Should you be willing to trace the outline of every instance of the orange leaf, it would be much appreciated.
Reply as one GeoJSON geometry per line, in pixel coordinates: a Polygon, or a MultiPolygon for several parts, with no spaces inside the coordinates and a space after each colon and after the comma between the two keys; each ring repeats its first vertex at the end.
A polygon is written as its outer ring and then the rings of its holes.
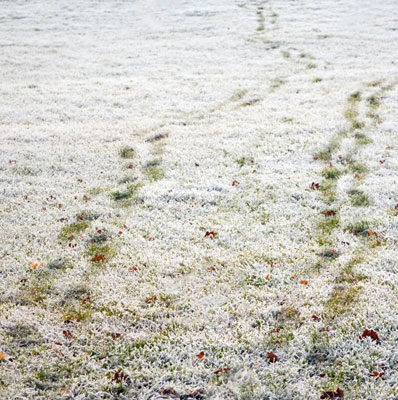
{"type": "Polygon", "coordinates": [[[269,281],[268,280],[270,279],[270,275],[268,273],[265,277],[265,280],[269,281]]]}
{"type": "Polygon", "coordinates": [[[300,280],[299,283],[303,285],[308,285],[308,280],[300,280]]]}
{"type": "Polygon", "coordinates": [[[37,263],[33,262],[32,261],[29,265],[29,267],[33,270],[37,269],[38,265],[37,263]]]}
{"type": "Polygon", "coordinates": [[[361,176],[357,173],[355,173],[354,176],[355,179],[359,179],[360,177],[361,176]]]}
{"type": "Polygon", "coordinates": [[[195,356],[198,358],[196,359],[200,360],[204,358],[205,354],[203,351],[201,352],[195,356]]]}
{"type": "Polygon", "coordinates": [[[368,229],[367,232],[369,236],[377,236],[377,234],[373,231],[370,229],[368,229]]]}
{"type": "Polygon", "coordinates": [[[4,360],[6,356],[7,355],[3,352],[1,352],[0,355],[0,361],[4,360]]]}

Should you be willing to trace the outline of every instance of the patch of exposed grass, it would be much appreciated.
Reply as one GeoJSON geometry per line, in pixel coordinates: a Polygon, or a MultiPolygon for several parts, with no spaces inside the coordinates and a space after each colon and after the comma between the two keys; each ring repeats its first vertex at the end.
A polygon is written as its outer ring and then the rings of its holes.
{"type": "Polygon", "coordinates": [[[136,152],[134,148],[127,146],[120,149],[119,154],[121,158],[130,159],[134,158],[136,154],[136,152]]]}
{"type": "Polygon", "coordinates": [[[111,196],[113,200],[118,201],[127,200],[131,199],[137,195],[139,188],[143,185],[139,183],[136,184],[131,184],[127,186],[126,190],[122,191],[116,191],[111,193],[111,196]]]}
{"type": "Polygon", "coordinates": [[[61,318],[63,322],[72,321],[76,322],[80,322],[85,321],[91,318],[92,314],[92,310],[89,304],[88,305],[84,305],[74,306],[70,308],[63,314],[61,318]]]}
{"type": "Polygon", "coordinates": [[[370,107],[375,108],[379,107],[381,103],[379,97],[375,95],[372,95],[367,98],[367,102],[370,107]]]}
{"type": "Polygon", "coordinates": [[[150,167],[145,169],[144,172],[147,177],[152,181],[158,181],[164,178],[165,176],[165,171],[160,167],[159,167],[153,166],[155,167],[150,167]]]}
{"type": "Polygon", "coordinates": [[[322,78],[317,77],[313,79],[313,82],[316,83],[320,83],[322,80],[322,78]]]}
{"type": "Polygon", "coordinates": [[[254,164],[254,160],[253,157],[249,157],[243,156],[238,159],[236,159],[236,162],[241,168],[246,165],[252,165],[254,164]]]}
{"type": "Polygon", "coordinates": [[[76,216],[77,221],[93,221],[99,218],[100,214],[90,211],[84,210],[76,216]]]}
{"type": "Polygon", "coordinates": [[[363,129],[365,127],[365,123],[360,121],[354,120],[352,122],[352,129],[356,130],[363,129]]]}
{"type": "Polygon", "coordinates": [[[358,145],[364,145],[371,144],[373,142],[372,139],[368,138],[365,134],[361,133],[356,133],[354,136],[358,145]]]}
{"type": "Polygon", "coordinates": [[[333,218],[326,218],[325,220],[321,220],[318,225],[319,228],[323,234],[327,234],[328,235],[334,230],[339,227],[340,223],[340,222],[339,218],[335,217],[331,217],[333,218]]]}
{"type": "Polygon", "coordinates": [[[317,68],[317,65],[313,63],[309,63],[307,66],[308,69],[313,69],[317,68]]]}
{"type": "Polygon", "coordinates": [[[351,223],[346,226],[345,230],[350,232],[355,235],[364,236],[369,236],[368,232],[370,228],[370,222],[363,220],[364,221],[360,221],[353,223],[351,223]]]}
{"type": "Polygon", "coordinates": [[[347,264],[341,271],[339,275],[336,279],[336,283],[341,284],[347,284],[354,285],[361,281],[366,280],[367,276],[365,275],[356,273],[354,269],[352,264],[347,264]]]}
{"type": "Polygon", "coordinates": [[[364,174],[368,172],[368,170],[366,166],[362,163],[357,162],[355,163],[351,163],[349,167],[352,172],[355,172],[360,174],[364,174]]]}
{"type": "Polygon", "coordinates": [[[287,51],[282,51],[282,56],[285,58],[290,58],[290,53],[287,51]]]}
{"type": "Polygon", "coordinates": [[[80,234],[86,230],[89,226],[89,222],[87,220],[83,220],[83,221],[76,222],[69,225],[63,227],[59,236],[59,240],[60,239],[64,241],[69,241],[74,239],[80,234]]]}
{"type": "Polygon", "coordinates": [[[333,291],[330,297],[326,302],[325,307],[326,315],[328,319],[333,319],[346,313],[352,310],[354,304],[358,301],[359,297],[362,287],[359,286],[349,287],[342,285],[337,285],[333,291]]]}
{"type": "Polygon", "coordinates": [[[361,92],[357,91],[353,93],[349,96],[349,99],[348,97],[349,102],[359,102],[361,99],[361,92]]]}
{"type": "Polygon", "coordinates": [[[330,180],[334,180],[338,178],[341,174],[341,172],[338,168],[334,167],[326,167],[322,172],[322,176],[327,179],[330,180]]]}
{"type": "Polygon", "coordinates": [[[353,206],[359,207],[361,206],[366,207],[370,205],[370,201],[368,196],[366,194],[359,190],[354,189],[349,191],[349,195],[353,206]]]}
{"type": "Polygon", "coordinates": [[[85,256],[90,260],[92,264],[97,265],[101,265],[113,258],[116,253],[115,249],[109,244],[90,243],[90,244],[85,253],[85,256]]]}
{"type": "Polygon", "coordinates": [[[257,31],[260,32],[264,31],[265,27],[264,25],[265,21],[265,20],[263,12],[263,7],[259,6],[257,10],[257,23],[258,21],[257,31]]]}

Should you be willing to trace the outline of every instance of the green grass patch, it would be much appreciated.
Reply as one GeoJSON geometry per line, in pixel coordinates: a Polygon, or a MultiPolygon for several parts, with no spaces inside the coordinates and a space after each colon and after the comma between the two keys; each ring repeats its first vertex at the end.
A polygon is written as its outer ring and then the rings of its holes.
{"type": "Polygon", "coordinates": [[[120,149],[119,154],[121,158],[130,159],[134,158],[136,154],[136,152],[134,148],[127,146],[120,149]]]}
{"type": "Polygon", "coordinates": [[[361,133],[356,133],[354,136],[357,144],[360,145],[365,145],[370,144],[374,141],[372,139],[368,138],[365,134],[361,133]]]}
{"type": "Polygon", "coordinates": [[[333,180],[337,179],[341,175],[341,171],[338,168],[334,167],[326,167],[322,172],[322,176],[327,179],[329,180],[333,180]]]}
{"type": "Polygon", "coordinates": [[[313,82],[316,83],[320,83],[322,80],[322,78],[317,77],[313,79],[313,82]]]}
{"type": "Polygon", "coordinates": [[[347,287],[342,285],[338,285],[333,291],[330,297],[326,302],[325,307],[326,315],[328,319],[333,319],[344,314],[348,312],[352,312],[353,305],[358,302],[360,294],[362,287],[358,286],[352,287],[347,287]]]}
{"type": "Polygon", "coordinates": [[[349,96],[348,100],[351,102],[359,102],[361,99],[361,92],[357,91],[353,93],[349,96]]]}
{"type": "Polygon", "coordinates": [[[83,221],[79,221],[63,227],[59,236],[59,239],[65,241],[69,241],[74,239],[80,234],[86,230],[89,226],[89,222],[85,220],[83,221]]]}
{"type": "Polygon", "coordinates": [[[325,220],[321,220],[318,225],[319,229],[321,230],[322,234],[326,234],[328,235],[334,230],[339,227],[340,223],[340,222],[339,218],[333,217],[331,218],[326,218],[325,220]]]}
{"type": "Polygon", "coordinates": [[[158,181],[164,178],[165,176],[165,172],[162,168],[153,166],[155,167],[151,167],[144,170],[144,174],[150,179],[148,180],[154,181],[152,182],[158,181]]]}
{"type": "Polygon", "coordinates": [[[356,130],[363,129],[365,127],[365,123],[360,121],[354,120],[352,122],[352,129],[356,130]]]}
{"type": "Polygon", "coordinates": [[[368,232],[370,228],[370,222],[363,220],[364,221],[360,221],[353,223],[351,223],[346,226],[345,231],[348,231],[355,235],[364,236],[369,236],[368,232]]]}
{"type": "Polygon", "coordinates": [[[111,197],[114,201],[118,201],[129,200],[133,198],[137,195],[138,191],[142,185],[143,184],[138,183],[136,184],[129,184],[126,189],[127,190],[121,191],[116,191],[111,193],[111,197]]]}
{"type": "Polygon", "coordinates": [[[116,253],[115,249],[109,244],[90,243],[90,244],[86,251],[85,250],[85,255],[90,261],[94,265],[102,265],[114,257],[116,253]]]}
{"type": "Polygon", "coordinates": [[[370,201],[368,195],[367,195],[361,191],[354,189],[356,190],[351,190],[349,191],[349,195],[351,200],[351,204],[354,206],[359,207],[361,206],[366,207],[370,205],[370,201]]]}
{"type": "Polygon", "coordinates": [[[368,172],[368,170],[366,166],[362,163],[357,162],[350,165],[349,167],[352,172],[355,172],[360,174],[364,174],[368,172]]]}
{"type": "Polygon", "coordinates": [[[379,107],[381,103],[379,97],[375,95],[372,95],[367,98],[367,102],[370,107],[375,108],[379,107]]]}

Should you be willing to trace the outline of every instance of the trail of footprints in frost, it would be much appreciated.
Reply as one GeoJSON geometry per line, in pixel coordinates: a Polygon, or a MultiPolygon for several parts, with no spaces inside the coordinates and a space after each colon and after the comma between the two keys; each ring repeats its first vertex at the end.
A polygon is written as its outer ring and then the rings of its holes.
{"type": "MultiPolygon", "coordinates": [[[[357,182],[364,180],[367,172],[367,167],[354,159],[359,153],[361,148],[372,142],[365,134],[365,123],[358,121],[359,112],[358,108],[362,100],[362,94],[358,91],[349,96],[348,103],[344,116],[351,126],[349,130],[340,132],[337,136],[332,139],[326,149],[316,154],[314,158],[325,163],[325,167],[322,173],[324,180],[319,186],[325,207],[323,219],[318,223],[320,249],[318,253],[322,260],[316,267],[321,274],[325,270],[333,276],[335,268],[338,272],[334,279],[335,285],[324,305],[324,311],[322,317],[314,316],[314,321],[321,321],[323,328],[315,334],[316,338],[313,342],[313,346],[308,353],[313,355],[312,360],[316,365],[320,363],[325,371],[330,366],[333,371],[334,361],[328,361],[327,355],[329,343],[326,335],[319,334],[322,330],[326,332],[329,325],[338,326],[340,317],[360,306],[361,281],[366,280],[367,277],[355,271],[355,267],[375,256],[371,250],[383,244],[383,239],[379,237],[372,226],[366,221],[356,221],[344,227],[340,226],[339,216],[346,206],[348,212],[351,207],[367,207],[370,202],[367,195],[357,189],[357,182]],[[345,247],[344,253],[350,253],[349,261],[339,262],[340,251],[332,246],[338,246],[338,242],[346,233],[363,238],[353,243],[341,242],[345,247]],[[350,200],[348,204],[343,193],[338,197],[338,183],[342,176],[350,173],[354,176],[352,187],[347,193],[350,200]],[[353,150],[344,156],[338,153],[345,141],[354,140],[355,144],[353,150]]],[[[393,88],[393,84],[382,87],[366,98],[368,105],[368,117],[373,118],[375,108],[379,107],[381,94],[393,88]]],[[[357,326],[358,332],[363,327],[357,326]]],[[[330,382],[325,382],[326,388],[330,382]]]]}

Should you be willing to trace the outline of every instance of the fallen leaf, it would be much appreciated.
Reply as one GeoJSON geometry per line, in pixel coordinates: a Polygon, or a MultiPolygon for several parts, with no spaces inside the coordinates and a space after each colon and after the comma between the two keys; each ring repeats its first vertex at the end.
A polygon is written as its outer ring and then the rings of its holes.
{"type": "Polygon", "coordinates": [[[105,261],[105,255],[101,254],[98,254],[94,256],[91,260],[93,262],[101,262],[105,261]]]}
{"type": "Polygon", "coordinates": [[[303,285],[308,285],[309,281],[308,283],[308,280],[300,280],[299,283],[303,285]]]}
{"type": "Polygon", "coordinates": [[[1,352],[0,355],[0,361],[4,360],[6,356],[7,355],[3,352],[1,352]]]}
{"type": "Polygon", "coordinates": [[[354,174],[354,179],[360,179],[360,175],[357,173],[354,174]]]}
{"type": "Polygon", "coordinates": [[[232,182],[232,186],[236,186],[240,183],[236,180],[235,180],[232,182]]]}
{"type": "Polygon", "coordinates": [[[62,204],[58,204],[58,208],[61,209],[62,208],[62,204]]]}
{"type": "Polygon", "coordinates": [[[225,367],[227,368],[221,368],[218,370],[213,373],[217,375],[228,371],[232,368],[225,367]]]}
{"type": "Polygon", "coordinates": [[[126,374],[119,368],[118,370],[114,372],[112,379],[113,382],[120,383],[125,382],[129,380],[129,376],[126,374]]]}
{"type": "Polygon", "coordinates": [[[203,351],[201,352],[195,356],[198,358],[196,359],[200,360],[204,358],[205,354],[203,351]]]}
{"type": "Polygon", "coordinates": [[[371,376],[377,379],[384,379],[385,377],[385,372],[383,371],[380,372],[376,370],[373,370],[371,374],[371,376]]]}
{"type": "Polygon", "coordinates": [[[74,339],[76,337],[68,330],[63,330],[63,333],[66,338],[70,339],[74,339]]]}
{"type": "Polygon", "coordinates": [[[314,190],[319,190],[320,188],[320,184],[318,183],[312,182],[310,186],[311,189],[314,190]]]}
{"type": "Polygon", "coordinates": [[[329,391],[325,392],[321,395],[320,399],[329,399],[344,398],[344,392],[342,389],[338,388],[337,387],[336,391],[329,391]]]}
{"type": "Polygon", "coordinates": [[[373,231],[370,229],[368,229],[367,232],[369,236],[377,236],[377,234],[373,231]]]}
{"type": "Polygon", "coordinates": [[[32,261],[29,265],[29,267],[33,270],[37,269],[38,265],[37,263],[33,262],[32,261]]]}
{"type": "Polygon", "coordinates": [[[368,338],[366,337],[370,337],[372,340],[377,342],[378,344],[380,341],[380,340],[379,336],[377,332],[371,329],[365,329],[361,335],[358,337],[362,340],[368,338]]]}
{"type": "Polygon", "coordinates": [[[154,237],[150,237],[149,236],[148,241],[153,241],[156,239],[154,237]]]}
{"type": "Polygon", "coordinates": [[[271,363],[276,363],[274,362],[278,361],[278,358],[276,354],[271,351],[272,352],[268,352],[267,354],[268,358],[271,363]]]}
{"type": "Polygon", "coordinates": [[[138,269],[135,267],[130,267],[129,270],[129,272],[136,272],[138,269]]]}
{"type": "Polygon", "coordinates": [[[321,318],[314,314],[311,316],[311,317],[313,321],[317,322],[321,321],[321,318]]]}
{"type": "Polygon", "coordinates": [[[82,304],[90,303],[91,301],[91,297],[89,296],[82,298],[82,304]]]}
{"type": "Polygon", "coordinates": [[[333,210],[326,210],[321,213],[327,217],[330,216],[335,216],[336,214],[337,213],[333,210]]]}
{"type": "Polygon", "coordinates": [[[387,150],[391,150],[391,146],[386,146],[385,150],[386,149],[387,150]]]}
{"type": "Polygon", "coordinates": [[[386,160],[384,159],[383,159],[379,160],[380,165],[381,164],[384,164],[386,160]]]}
{"type": "Polygon", "coordinates": [[[113,339],[117,339],[121,337],[121,333],[112,333],[111,335],[113,339]]]}
{"type": "Polygon", "coordinates": [[[213,231],[206,231],[205,235],[203,236],[206,237],[216,237],[217,235],[217,233],[213,231]]]}
{"type": "Polygon", "coordinates": [[[265,276],[265,280],[267,280],[267,282],[270,278],[270,274],[268,274],[265,276]]]}

